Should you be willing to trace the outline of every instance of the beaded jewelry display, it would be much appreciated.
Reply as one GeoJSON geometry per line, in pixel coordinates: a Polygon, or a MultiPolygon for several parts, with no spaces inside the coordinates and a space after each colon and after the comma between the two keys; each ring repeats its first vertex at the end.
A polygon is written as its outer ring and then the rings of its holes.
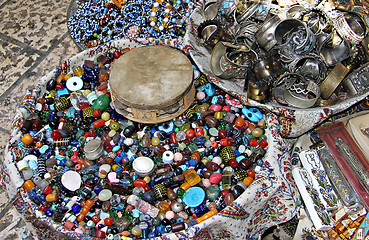
{"type": "Polygon", "coordinates": [[[123,38],[162,38],[173,39],[184,36],[186,32],[186,28],[190,15],[193,11],[196,1],[186,0],[183,1],[179,0],[168,1],[158,0],[154,1],[150,0],[145,1],[141,0],[113,1],[113,4],[106,0],[90,0],[86,1],[80,0],[76,3],[78,8],[74,14],[68,19],[68,26],[72,38],[78,43],[84,43],[87,47],[92,47],[102,43],[123,38]]]}

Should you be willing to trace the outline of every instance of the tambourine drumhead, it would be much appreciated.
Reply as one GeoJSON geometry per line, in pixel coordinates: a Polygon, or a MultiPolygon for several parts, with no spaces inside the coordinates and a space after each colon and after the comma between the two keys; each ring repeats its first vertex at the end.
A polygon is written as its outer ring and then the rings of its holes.
{"type": "Polygon", "coordinates": [[[134,49],[126,53],[116,60],[112,68],[110,75],[110,87],[113,103],[116,108],[117,112],[135,121],[146,123],[154,123],[168,120],[177,116],[189,107],[193,100],[195,93],[193,83],[193,68],[189,59],[181,51],[165,46],[147,46],[134,49]]]}

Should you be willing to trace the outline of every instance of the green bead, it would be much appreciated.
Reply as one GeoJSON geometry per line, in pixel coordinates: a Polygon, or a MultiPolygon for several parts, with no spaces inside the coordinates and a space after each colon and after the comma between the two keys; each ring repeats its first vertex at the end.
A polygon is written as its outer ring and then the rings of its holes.
{"type": "Polygon", "coordinates": [[[189,123],[186,123],[182,125],[179,129],[181,131],[185,132],[192,127],[190,125],[189,123]]]}
{"type": "Polygon", "coordinates": [[[109,126],[111,130],[113,130],[118,131],[120,128],[120,126],[118,122],[114,122],[110,123],[110,126],[109,126]]]}
{"type": "Polygon", "coordinates": [[[175,133],[176,131],[176,134],[179,130],[179,128],[177,126],[174,130],[175,133]]]}
{"type": "Polygon", "coordinates": [[[51,209],[51,210],[56,211],[57,207],[57,203],[55,202],[53,202],[51,209]]]}
{"type": "Polygon", "coordinates": [[[264,140],[262,139],[267,140],[267,136],[265,135],[261,135],[263,136],[260,136],[259,140],[264,140]]]}
{"type": "Polygon", "coordinates": [[[178,147],[179,150],[182,151],[186,148],[186,144],[184,143],[180,143],[178,147]]]}
{"type": "Polygon", "coordinates": [[[186,192],[185,191],[184,189],[180,188],[178,188],[176,193],[178,197],[183,198],[184,197],[186,192]]]}
{"type": "Polygon", "coordinates": [[[105,94],[104,94],[100,96],[95,100],[95,101],[93,105],[93,110],[100,109],[102,112],[106,110],[109,105],[111,101],[111,99],[109,95],[105,94]]]}
{"type": "Polygon", "coordinates": [[[86,138],[85,137],[81,137],[78,139],[78,143],[81,145],[84,145],[86,141],[86,138]]]}
{"type": "Polygon", "coordinates": [[[191,151],[192,155],[196,150],[197,152],[198,148],[196,144],[192,143],[187,146],[187,148],[191,151]]]}
{"type": "Polygon", "coordinates": [[[86,133],[82,130],[78,130],[78,132],[76,134],[76,139],[78,139],[84,135],[86,133]]]}

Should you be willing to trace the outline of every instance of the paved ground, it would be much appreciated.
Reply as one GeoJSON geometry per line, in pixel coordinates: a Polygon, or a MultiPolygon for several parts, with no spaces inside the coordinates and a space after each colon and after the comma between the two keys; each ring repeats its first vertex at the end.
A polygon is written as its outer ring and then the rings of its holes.
{"type": "MultiPolygon", "coordinates": [[[[2,155],[5,146],[10,136],[11,122],[14,116],[14,110],[20,104],[27,89],[32,89],[39,79],[65,60],[79,52],[79,50],[73,42],[68,33],[67,24],[67,11],[71,2],[70,0],[0,0],[0,113],[0,150],[2,155]]],[[[5,189],[0,186],[0,239],[34,239],[30,233],[31,227],[26,224],[14,207],[11,200],[7,196],[5,189]]]]}

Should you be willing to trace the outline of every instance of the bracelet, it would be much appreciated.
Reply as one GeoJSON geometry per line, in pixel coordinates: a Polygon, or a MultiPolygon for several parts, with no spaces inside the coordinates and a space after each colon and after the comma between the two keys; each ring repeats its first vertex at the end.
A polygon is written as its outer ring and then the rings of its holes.
{"type": "Polygon", "coordinates": [[[295,74],[298,78],[289,83],[287,88],[283,93],[284,100],[290,105],[295,107],[302,108],[308,108],[313,106],[316,102],[320,96],[320,91],[319,87],[315,82],[311,81],[306,81],[301,75],[295,74]]]}
{"type": "Polygon", "coordinates": [[[321,97],[322,98],[326,100],[330,97],[338,86],[349,72],[349,69],[345,67],[342,63],[339,62],[332,70],[320,85],[321,97]]]}
{"type": "Polygon", "coordinates": [[[246,46],[244,45],[234,45],[230,43],[226,42],[218,42],[214,48],[211,55],[211,59],[210,66],[212,71],[215,75],[224,79],[237,78],[244,78],[247,70],[251,65],[257,58],[257,54],[246,46]]]}
{"type": "Polygon", "coordinates": [[[220,22],[215,20],[207,20],[205,21],[199,25],[198,30],[198,37],[203,40],[204,45],[208,50],[212,50],[216,44],[220,41],[223,36],[223,29],[221,26],[220,22]]]}

